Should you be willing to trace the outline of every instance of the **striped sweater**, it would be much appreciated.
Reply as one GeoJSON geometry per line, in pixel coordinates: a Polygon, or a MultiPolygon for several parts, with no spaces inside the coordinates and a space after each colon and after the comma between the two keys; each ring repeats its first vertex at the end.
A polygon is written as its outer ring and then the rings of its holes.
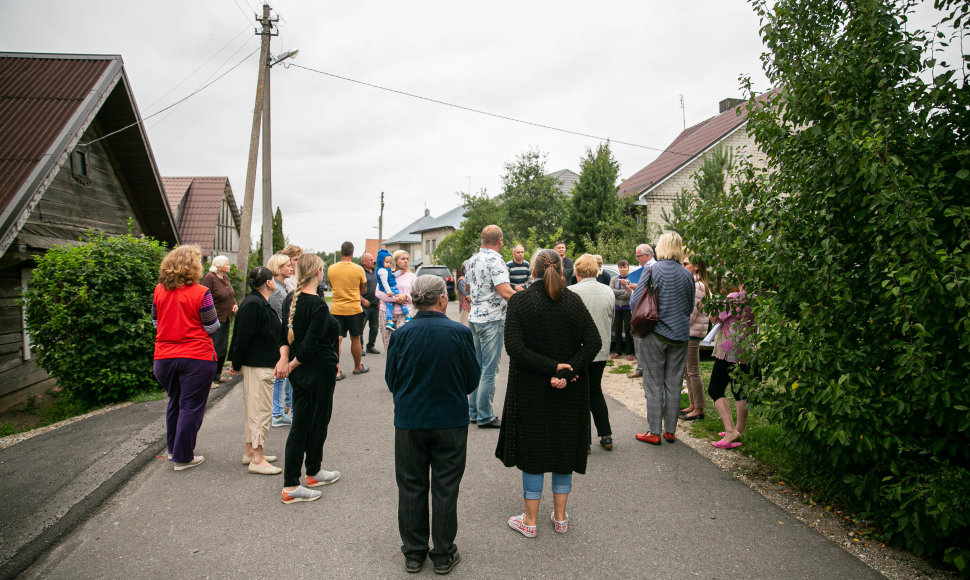
{"type": "MultiPolygon", "coordinates": [[[[690,317],[694,307],[695,288],[693,276],[679,263],[675,260],[664,259],[652,264],[652,278],[658,289],[659,320],[653,332],[671,341],[687,341],[690,337],[690,317]]],[[[649,277],[649,268],[644,268],[645,271],[640,278],[640,282],[631,297],[630,302],[631,308],[634,312],[645,288],[645,283],[649,277]]]]}

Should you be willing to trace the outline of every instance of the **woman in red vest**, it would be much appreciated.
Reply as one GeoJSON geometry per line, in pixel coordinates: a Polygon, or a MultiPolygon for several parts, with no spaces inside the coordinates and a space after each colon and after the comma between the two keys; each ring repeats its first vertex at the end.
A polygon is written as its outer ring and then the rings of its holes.
{"type": "Polygon", "coordinates": [[[209,289],[199,284],[202,273],[201,252],[197,246],[179,246],[165,256],[160,267],[158,284],[154,289],[151,315],[156,331],[154,359],[154,374],[169,396],[166,420],[168,453],[178,472],[204,462],[204,456],[194,454],[197,435],[202,423],[212,378],[217,366],[217,357],[210,335],[218,331],[220,325],[209,289]]]}

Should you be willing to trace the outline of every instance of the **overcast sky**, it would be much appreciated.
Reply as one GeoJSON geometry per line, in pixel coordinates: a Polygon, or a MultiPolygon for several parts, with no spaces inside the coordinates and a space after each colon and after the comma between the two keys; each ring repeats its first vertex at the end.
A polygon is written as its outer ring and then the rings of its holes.
{"type": "MultiPolygon", "coordinates": [[[[282,19],[270,51],[301,50],[295,64],[422,96],[537,123],[662,149],[684,128],[716,115],[719,100],[740,95],[739,75],[751,75],[758,90],[770,88],[761,70],[758,20],[745,0],[505,1],[469,4],[451,1],[380,2],[332,2],[281,0],[270,5],[282,19]]],[[[294,67],[272,68],[273,205],[281,208],[289,241],[317,250],[334,250],[346,239],[361,248],[365,238],[377,238],[380,191],[386,194],[384,234],[390,236],[429,210],[436,217],[462,203],[458,192],[485,190],[492,196],[500,194],[504,164],[531,148],[548,153],[546,170],[578,169],[581,155],[600,141],[476,114],[368,87],[294,67]]],[[[145,121],[150,141],[162,177],[228,175],[238,204],[243,202],[258,57],[253,15],[261,7],[254,0],[158,1],[104,0],[0,0],[4,21],[0,51],[121,54],[143,118],[179,100],[249,56],[242,65],[174,109],[145,121]]],[[[622,179],[630,176],[656,158],[658,150],[613,144],[622,179]]],[[[259,234],[260,176],[258,171],[253,234],[259,234]]]]}

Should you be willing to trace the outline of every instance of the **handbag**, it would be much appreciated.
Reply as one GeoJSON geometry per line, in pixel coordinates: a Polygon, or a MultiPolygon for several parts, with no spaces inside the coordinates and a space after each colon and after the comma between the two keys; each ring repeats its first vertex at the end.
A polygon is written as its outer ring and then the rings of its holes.
{"type": "Polygon", "coordinates": [[[632,314],[631,325],[631,333],[634,337],[643,338],[652,333],[659,320],[659,309],[658,288],[656,282],[652,278],[652,265],[648,272],[648,277],[644,282],[641,278],[641,283],[644,284],[644,290],[632,314]]]}

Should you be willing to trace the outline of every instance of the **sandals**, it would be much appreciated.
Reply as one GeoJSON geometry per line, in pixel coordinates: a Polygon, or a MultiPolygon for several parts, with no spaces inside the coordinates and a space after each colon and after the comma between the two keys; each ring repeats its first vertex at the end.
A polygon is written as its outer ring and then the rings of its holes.
{"type": "Polygon", "coordinates": [[[724,449],[734,449],[741,446],[743,444],[739,441],[729,442],[724,442],[723,440],[719,440],[711,443],[715,448],[724,449]]]}
{"type": "Polygon", "coordinates": [[[352,373],[355,375],[363,374],[369,372],[369,367],[362,365],[361,364],[361,368],[353,370],[352,373]]]}

